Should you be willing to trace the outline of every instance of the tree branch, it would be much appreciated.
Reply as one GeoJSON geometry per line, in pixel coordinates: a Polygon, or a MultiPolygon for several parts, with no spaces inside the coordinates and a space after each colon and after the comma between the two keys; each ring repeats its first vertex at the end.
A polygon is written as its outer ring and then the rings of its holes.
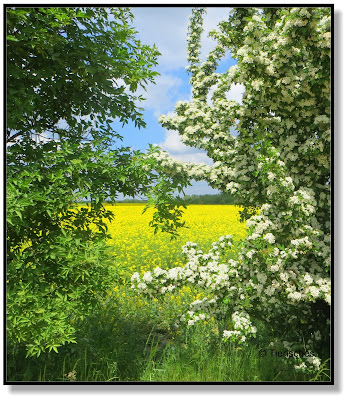
{"type": "Polygon", "coordinates": [[[7,143],[12,142],[19,136],[23,135],[23,133],[24,132],[20,131],[16,133],[11,136],[10,137],[8,133],[7,137],[7,143]]]}

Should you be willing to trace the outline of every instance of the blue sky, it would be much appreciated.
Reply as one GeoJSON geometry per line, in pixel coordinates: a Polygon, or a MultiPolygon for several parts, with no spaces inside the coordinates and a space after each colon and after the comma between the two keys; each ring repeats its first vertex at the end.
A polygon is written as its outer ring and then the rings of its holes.
{"type": "MultiPolygon", "coordinates": [[[[189,76],[185,68],[187,64],[186,46],[187,42],[187,30],[191,11],[191,7],[132,7],[132,12],[135,17],[133,24],[138,32],[138,36],[142,43],[150,45],[156,44],[162,55],[158,59],[159,64],[156,69],[161,75],[155,78],[156,84],[150,84],[142,96],[147,99],[140,104],[145,109],[144,117],[147,127],[140,130],[130,123],[122,128],[120,124],[114,124],[115,129],[124,137],[123,145],[144,151],[148,148],[148,144],[157,144],[164,150],[168,151],[171,156],[181,161],[213,163],[201,150],[185,146],[180,140],[179,135],[175,132],[166,130],[159,125],[158,116],[172,112],[177,101],[189,100],[191,96],[191,88],[189,82],[189,76]]],[[[208,31],[216,27],[218,22],[228,18],[229,7],[208,7],[207,12],[204,16],[204,33],[202,39],[202,50],[201,55],[202,61],[215,44],[212,39],[207,36],[208,31]]],[[[210,188],[206,182],[199,182],[186,189],[186,194],[194,194],[217,193],[214,189],[210,188]]],[[[229,56],[223,59],[219,69],[224,71],[236,62],[229,56]]],[[[242,87],[235,87],[233,95],[234,100],[241,100],[242,87]]]]}

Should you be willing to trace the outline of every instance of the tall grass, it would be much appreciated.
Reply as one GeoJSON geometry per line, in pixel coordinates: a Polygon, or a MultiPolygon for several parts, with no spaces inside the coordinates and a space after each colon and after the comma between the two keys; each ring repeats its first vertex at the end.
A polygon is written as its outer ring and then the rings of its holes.
{"type": "MultiPolygon", "coordinates": [[[[255,340],[240,346],[234,344],[222,342],[219,338],[214,341],[209,340],[209,335],[205,328],[200,326],[187,333],[183,339],[171,342],[157,358],[155,352],[151,357],[151,362],[148,362],[140,380],[156,382],[160,381],[173,382],[177,381],[202,382],[241,382],[308,381],[313,379],[312,375],[302,373],[294,369],[290,360],[272,355],[269,349],[267,349],[267,356],[261,357],[263,347],[255,340]]],[[[329,374],[321,375],[316,380],[329,379],[329,374]]]]}
{"type": "MultiPolygon", "coordinates": [[[[260,339],[255,339],[240,346],[223,342],[217,329],[209,325],[196,325],[178,335],[172,332],[158,328],[157,322],[142,315],[125,317],[125,310],[116,310],[112,303],[98,310],[88,318],[79,324],[78,343],[65,346],[58,354],[52,353],[44,354],[38,358],[25,358],[25,351],[18,348],[8,350],[8,381],[18,381],[91,382],[134,382],[138,381],[149,382],[223,382],[310,381],[314,376],[297,372],[287,360],[281,357],[271,356],[269,349],[267,356],[261,357],[259,352],[271,339],[260,326],[260,339]]],[[[329,375],[326,371],[317,376],[316,380],[329,380],[329,375]]]]}

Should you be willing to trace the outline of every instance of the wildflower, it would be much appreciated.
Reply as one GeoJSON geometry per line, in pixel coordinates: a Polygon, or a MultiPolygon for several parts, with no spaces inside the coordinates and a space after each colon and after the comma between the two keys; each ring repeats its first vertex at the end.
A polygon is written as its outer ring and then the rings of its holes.
{"type": "Polygon", "coordinates": [[[264,240],[268,241],[271,245],[272,244],[275,242],[275,237],[272,233],[268,233],[264,236],[264,240]]]}
{"type": "Polygon", "coordinates": [[[319,297],[320,293],[319,289],[315,286],[309,286],[309,288],[308,289],[313,298],[315,298],[319,297]]]}

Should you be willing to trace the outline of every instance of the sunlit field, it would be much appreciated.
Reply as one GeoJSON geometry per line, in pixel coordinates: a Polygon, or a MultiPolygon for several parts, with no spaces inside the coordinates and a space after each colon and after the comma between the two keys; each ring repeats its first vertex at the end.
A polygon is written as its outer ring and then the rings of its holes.
{"type": "Polygon", "coordinates": [[[149,209],[143,214],[144,204],[117,204],[105,206],[116,214],[114,220],[108,224],[110,252],[114,282],[112,288],[103,300],[103,306],[93,311],[85,320],[78,322],[77,343],[64,346],[58,353],[43,354],[40,359],[29,358],[24,366],[18,366],[18,353],[8,360],[11,375],[17,380],[40,381],[98,381],[103,382],[132,381],[172,382],[189,381],[193,382],[264,381],[295,381],[315,379],[325,379],[323,375],[315,377],[297,372],[280,357],[259,357],[259,350],[271,341],[271,332],[258,326],[259,337],[240,346],[221,341],[221,327],[213,318],[191,328],[178,327],[175,323],[187,304],[205,295],[202,290],[195,287],[184,286],[175,292],[169,293],[160,298],[148,298],[131,290],[131,277],[134,272],[152,271],[158,266],[164,269],[184,265],[185,261],[180,248],[188,241],[195,241],[204,252],[222,235],[232,235],[235,245],[248,234],[245,224],[240,222],[238,216],[241,207],[229,205],[189,205],[183,216],[187,227],[180,230],[178,239],[170,240],[169,234],[155,233],[149,225],[153,211],[149,209]]]}
{"type": "Polygon", "coordinates": [[[159,267],[167,269],[181,264],[181,247],[188,241],[192,241],[198,244],[202,250],[207,251],[211,243],[223,235],[233,235],[234,240],[238,241],[246,236],[246,226],[237,219],[241,207],[229,205],[189,205],[185,211],[183,218],[186,223],[187,228],[182,228],[179,232],[178,240],[170,240],[170,236],[165,233],[154,234],[153,230],[149,225],[152,213],[151,208],[142,214],[144,208],[143,204],[128,204],[109,205],[105,206],[115,214],[115,220],[108,224],[109,233],[113,236],[109,243],[114,249],[115,260],[121,269],[125,278],[130,276],[135,272],[141,273],[159,267]]]}
{"type": "Polygon", "coordinates": [[[155,307],[155,313],[161,316],[158,322],[162,328],[167,328],[170,324],[170,319],[174,319],[175,315],[181,312],[181,307],[184,303],[193,301],[203,295],[196,288],[184,287],[160,299],[154,299],[150,302],[130,289],[130,278],[135,271],[141,274],[147,271],[152,271],[157,267],[166,269],[184,265],[185,260],[181,252],[181,247],[188,241],[193,241],[204,251],[208,251],[210,244],[223,235],[233,235],[234,241],[237,242],[245,237],[246,233],[245,223],[241,223],[238,218],[241,207],[229,205],[189,205],[185,211],[183,218],[187,227],[180,229],[178,238],[174,240],[166,233],[161,233],[154,234],[154,230],[149,226],[152,216],[153,210],[149,209],[143,214],[144,204],[127,204],[107,205],[106,208],[114,212],[116,218],[107,226],[112,237],[109,243],[113,250],[114,267],[116,283],[114,287],[113,298],[117,298],[117,303],[124,305],[127,314],[132,312],[136,314],[143,313],[153,314],[155,307]]]}

